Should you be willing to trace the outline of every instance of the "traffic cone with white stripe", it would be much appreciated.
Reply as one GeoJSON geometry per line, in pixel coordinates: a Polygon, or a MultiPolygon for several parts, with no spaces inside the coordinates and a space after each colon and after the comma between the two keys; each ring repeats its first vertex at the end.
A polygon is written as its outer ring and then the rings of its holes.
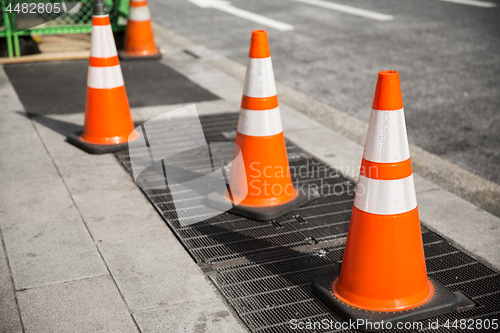
{"type": "Polygon", "coordinates": [[[87,90],[84,128],[83,133],[68,134],[67,141],[90,153],[99,154],[125,149],[129,140],[136,139],[139,135],[134,129],[122,73],[112,32],[109,17],[104,11],[104,0],[95,0],[94,5],[94,13],[92,21],[91,46],[87,82],[87,90]]]}
{"type": "Polygon", "coordinates": [[[151,24],[151,18],[149,8],[146,0],[130,0],[129,15],[125,35],[123,50],[119,52],[120,59],[124,60],[137,59],[161,59],[161,54],[155,44],[153,30],[151,24]]]}
{"type": "Polygon", "coordinates": [[[249,56],[236,138],[237,149],[242,153],[243,163],[233,163],[229,184],[232,198],[212,195],[208,197],[213,206],[224,207],[223,203],[228,200],[234,203],[238,203],[230,212],[258,220],[269,220],[274,219],[295,209],[307,202],[315,194],[303,193],[295,189],[292,183],[280,115],[267,35],[266,31],[260,30],[252,32],[249,56]]]}
{"type": "Polygon", "coordinates": [[[394,71],[379,72],[354,205],[344,255],[340,272],[326,274],[316,278],[313,284],[313,291],[336,312],[344,319],[364,323],[356,328],[368,331],[377,331],[397,326],[396,322],[416,321],[454,311],[457,306],[457,297],[437,281],[427,276],[425,259],[408,144],[398,72],[394,71]]]}

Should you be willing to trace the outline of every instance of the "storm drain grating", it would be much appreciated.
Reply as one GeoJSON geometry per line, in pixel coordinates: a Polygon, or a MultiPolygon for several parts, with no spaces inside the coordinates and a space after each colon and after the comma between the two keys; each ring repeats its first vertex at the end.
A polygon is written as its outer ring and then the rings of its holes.
{"type": "MultiPolygon", "coordinates": [[[[325,196],[312,200],[309,204],[270,222],[259,222],[228,213],[223,214],[193,225],[181,227],[170,192],[162,189],[144,190],[149,199],[164,218],[194,259],[198,262],[215,263],[303,246],[345,237],[347,233],[354,196],[353,185],[330,168],[305,154],[298,147],[287,141],[287,149],[291,170],[294,184],[325,189],[325,196]],[[351,193],[346,192],[346,186],[351,186],[351,193]]],[[[233,142],[238,118],[238,114],[227,114],[214,116],[200,117],[207,142],[233,142]]],[[[115,154],[130,174],[131,171],[129,152],[124,151],[115,154]]],[[[150,181],[164,182],[164,176],[157,173],[145,171],[141,176],[146,177],[150,181]]],[[[188,167],[196,168],[205,157],[194,154],[190,158],[188,167]]],[[[170,143],[177,141],[180,147],[184,143],[177,138],[169,138],[170,143]]],[[[196,214],[196,205],[191,210],[196,214]]],[[[165,138],[170,134],[164,133],[165,138]]],[[[132,150],[132,154],[138,153],[132,150]]]]}
{"type": "MultiPolygon", "coordinates": [[[[219,268],[209,276],[214,283],[252,332],[294,332],[289,320],[320,322],[324,319],[338,321],[338,316],[330,311],[311,293],[311,281],[317,276],[340,266],[343,253],[343,246],[325,247],[326,253],[321,254],[317,251],[303,253],[297,252],[293,254],[227,267],[219,268]]],[[[498,318],[500,314],[500,275],[459,251],[431,232],[424,232],[423,237],[429,275],[443,283],[453,291],[460,291],[476,303],[476,307],[464,311],[452,313],[422,322],[423,328],[429,328],[429,322],[438,319],[442,325],[448,320],[472,318],[498,318]]],[[[316,332],[329,332],[329,329],[317,329],[316,332]]],[[[446,332],[454,331],[445,329],[446,332]]],[[[419,330],[407,330],[410,332],[419,330]]]]}
{"type": "MultiPolygon", "coordinates": [[[[317,276],[340,267],[354,198],[353,184],[317,160],[309,156],[291,142],[286,143],[291,168],[302,172],[291,173],[295,184],[315,184],[310,186],[344,189],[326,193],[297,210],[270,222],[260,222],[225,213],[194,225],[181,227],[169,192],[165,190],[144,190],[145,194],[156,208],[196,262],[203,268],[211,280],[249,329],[253,332],[297,332],[289,321],[320,323],[341,321],[339,317],[328,309],[311,291],[312,280],[317,276]]],[[[491,319],[500,318],[500,275],[454,247],[435,234],[424,230],[423,237],[428,273],[453,291],[459,291],[476,303],[474,307],[421,322],[423,328],[416,327],[406,331],[452,332],[465,330],[442,328],[429,330],[429,322],[438,320],[441,325],[458,319],[491,319]]],[[[238,118],[237,113],[201,116],[202,124],[207,142],[233,141],[238,118]]],[[[123,151],[115,154],[124,167],[131,173],[129,152],[123,151]]],[[[318,327],[307,332],[329,332],[334,330],[318,327]]],[[[195,169],[201,156],[193,156],[192,164],[195,169]]],[[[150,173],[146,177],[163,179],[161,175],[150,173]]]]}

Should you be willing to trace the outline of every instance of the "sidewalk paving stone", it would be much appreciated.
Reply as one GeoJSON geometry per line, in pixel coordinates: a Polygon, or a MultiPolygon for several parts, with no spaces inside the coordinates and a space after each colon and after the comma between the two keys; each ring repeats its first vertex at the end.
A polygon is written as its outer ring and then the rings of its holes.
{"type": "Polygon", "coordinates": [[[108,274],[107,270],[82,221],[78,219],[37,224],[28,224],[12,226],[2,230],[3,236],[16,290],[50,284],[108,274]]]}
{"type": "Polygon", "coordinates": [[[82,112],[77,114],[61,115],[39,116],[33,117],[33,123],[41,137],[50,155],[57,166],[69,164],[76,165],[101,165],[105,164],[112,165],[116,165],[116,160],[112,154],[96,155],[90,154],[74,146],[66,141],[66,136],[71,133],[79,132],[83,131],[84,115],[82,112]]]}
{"type": "Polygon", "coordinates": [[[173,234],[113,242],[103,242],[98,245],[105,260],[123,296],[130,308],[134,311],[138,310],[212,298],[217,297],[214,287],[210,284],[173,234]]]}
{"type": "Polygon", "coordinates": [[[73,114],[69,115],[53,115],[45,117],[33,117],[33,122],[49,153],[56,165],[72,163],[80,165],[109,164],[117,164],[113,156],[109,154],[103,155],[95,155],[89,154],[71,144],[66,141],[66,136],[71,133],[78,132],[83,130],[84,114],[73,114]]]}
{"type": "Polygon", "coordinates": [[[168,105],[151,106],[147,107],[135,108],[131,110],[138,114],[138,117],[133,119],[140,121],[147,121],[155,117],[174,110],[190,105],[195,104],[198,114],[201,115],[211,114],[225,112],[239,112],[239,105],[222,100],[215,101],[209,101],[193,103],[188,103],[168,105]]]}
{"type": "Polygon", "coordinates": [[[55,175],[54,177],[43,177],[12,181],[3,183],[0,192],[0,213],[2,217],[0,220],[0,227],[4,228],[8,226],[24,224],[51,222],[59,220],[71,220],[80,217],[60,177],[55,175]]]}
{"type": "Polygon", "coordinates": [[[287,136],[289,132],[299,130],[306,130],[308,129],[312,131],[315,129],[323,127],[321,124],[312,119],[297,111],[291,107],[283,104],[284,105],[280,105],[280,112],[282,123],[283,128],[285,136],[287,136]]]}
{"type": "Polygon", "coordinates": [[[328,128],[323,127],[320,128],[296,130],[288,132],[286,137],[307,152],[318,158],[324,162],[332,166],[338,170],[340,174],[356,182],[359,175],[359,168],[363,152],[363,147],[346,138],[338,133],[328,128]]]}
{"type": "Polygon", "coordinates": [[[127,172],[117,163],[109,164],[105,161],[104,163],[95,163],[92,165],[83,165],[69,161],[67,162],[58,164],[59,171],[71,194],[78,194],[93,191],[104,191],[113,190],[122,191],[137,190],[136,186],[127,172]]]}
{"type": "Polygon", "coordinates": [[[123,191],[93,191],[72,195],[77,205],[88,228],[96,242],[127,239],[164,234],[170,234],[171,232],[162,219],[141,192],[137,189],[123,191]]]}
{"type": "Polygon", "coordinates": [[[131,332],[139,332],[121,296],[112,280],[109,276],[103,276],[40,287],[18,292],[18,300],[26,333],[76,333],[101,332],[105,333],[114,332],[126,333],[131,332]]]}
{"type": "Polygon", "coordinates": [[[15,144],[11,146],[4,146],[0,148],[0,182],[5,182],[14,180],[50,176],[57,176],[58,174],[53,162],[41,142],[37,139],[32,142],[25,145],[19,146],[15,144]]]}
{"type": "Polygon", "coordinates": [[[6,255],[4,249],[2,238],[1,236],[0,239],[0,259],[6,259],[6,255]]]}
{"type": "Polygon", "coordinates": [[[498,240],[500,239],[500,219],[464,200],[442,189],[437,189],[419,193],[417,197],[419,207],[425,207],[425,209],[420,209],[419,214],[421,219],[431,230],[435,230],[445,237],[452,240],[474,256],[487,259],[487,261],[498,269],[500,268],[500,244],[498,240]]]}
{"type": "Polygon", "coordinates": [[[187,333],[196,332],[225,332],[238,333],[247,332],[229,311],[226,306],[219,297],[200,301],[183,303],[145,311],[134,313],[134,317],[142,333],[146,333],[183,332],[187,333]]]}
{"type": "Polygon", "coordinates": [[[0,137],[4,138],[6,139],[0,141],[0,149],[6,147],[32,145],[40,142],[40,139],[30,119],[21,111],[15,112],[5,112],[0,111],[0,137]]]}
{"type": "Polygon", "coordinates": [[[57,171],[44,146],[39,137],[37,132],[30,119],[29,120],[23,112],[12,112],[4,111],[0,113],[0,137],[5,139],[0,141],[0,182],[45,176],[52,176],[57,175],[57,171]]]}
{"type": "Polygon", "coordinates": [[[418,201],[419,194],[424,192],[441,189],[441,187],[440,187],[434,183],[431,182],[422,177],[417,174],[413,173],[414,182],[415,186],[415,190],[417,195],[417,203],[418,201]]]}
{"type": "Polygon", "coordinates": [[[19,316],[12,285],[11,277],[6,259],[1,258],[0,261],[0,333],[22,333],[22,327],[19,316]]]}

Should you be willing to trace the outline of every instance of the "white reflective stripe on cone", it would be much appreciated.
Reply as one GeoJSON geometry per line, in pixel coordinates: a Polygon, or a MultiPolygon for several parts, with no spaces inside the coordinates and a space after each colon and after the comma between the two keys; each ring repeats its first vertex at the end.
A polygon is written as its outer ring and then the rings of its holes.
{"type": "Polygon", "coordinates": [[[271,97],[277,95],[272,64],[271,57],[266,58],[249,58],[248,62],[243,91],[243,95],[250,97],[259,98],[271,97]]]}
{"type": "Polygon", "coordinates": [[[149,7],[147,6],[143,6],[141,7],[130,7],[129,11],[129,15],[128,19],[132,21],[146,21],[150,20],[150,14],[149,7]]]}
{"type": "Polygon", "coordinates": [[[120,65],[105,67],[95,67],[89,66],[87,81],[87,86],[91,88],[102,89],[107,89],[119,87],[124,86],[124,82],[120,65]]]}
{"type": "Polygon", "coordinates": [[[270,136],[278,134],[283,131],[281,121],[279,107],[268,110],[258,111],[243,109],[240,110],[240,115],[237,129],[239,133],[250,136],[256,136],[260,137],[265,136],[270,136]]]}
{"type": "Polygon", "coordinates": [[[92,26],[91,39],[91,56],[94,57],[105,58],[117,56],[117,52],[113,35],[112,30],[110,25],[106,25],[104,26],[92,26]]]}
{"type": "Polygon", "coordinates": [[[404,161],[411,157],[410,156],[404,114],[403,109],[392,111],[384,111],[372,109],[364,153],[363,157],[367,160],[380,163],[394,163],[404,161]]]}
{"type": "Polygon", "coordinates": [[[392,180],[381,180],[373,179],[360,175],[359,177],[354,205],[359,209],[366,212],[381,215],[390,215],[399,214],[411,211],[417,207],[416,195],[414,186],[413,175],[402,179],[392,180]]]}

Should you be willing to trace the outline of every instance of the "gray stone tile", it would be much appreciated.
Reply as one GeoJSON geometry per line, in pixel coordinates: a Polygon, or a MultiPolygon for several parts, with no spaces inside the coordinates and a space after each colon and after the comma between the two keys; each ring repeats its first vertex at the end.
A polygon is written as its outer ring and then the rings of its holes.
{"type": "Polygon", "coordinates": [[[16,289],[29,288],[61,282],[109,274],[98,252],[83,223],[79,218],[74,220],[61,221],[39,224],[30,224],[13,226],[3,229],[3,236],[16,289]]]}
{"type": "Polygon", "coordinates": [[[98,244],[101,252],[121,292],[130,308],[134,311],[147,308],[170,305],[217,297],[212,285],[206,279],[198,267],[173,235],[162,235],[164,236],[147,237],[130,240],[113,242],[105,242],[98,244]]]}
{"type": "Polygon", "coordinates": [[[83,164],[75,163],[70,160],[58,164],[59,171],[71,195],[94,191],[120,190],[119,191],[135,190],[136,186],[129,174],[119,165],[117,161],[113,164],[105,162],[100,164],[97,160],[95,164],[83,164]]]}
{"type": "Polygon", "coordinates": [[[95,191],[82,193],[73,195],[73,198],[83,218],[95,241],[116,240],[134,238],[164,234],[169,234],[170,230],[156,211],[138,188],[125,191],[95,191]]]}
{"type": "MultiPolygon", "coordinates": [[[[93,167],[97,168],[107,165],[116,165],[117,161],[113,154],[93,155],[82,150],[67,142],[66,141],[66,134],[77,131],[81,127],[72,127],[71,123],[67,125],[57,123],[53,124],[53,118],[43,118],[36,117],[34,123],[47,150],[59,170],[68,174],[67,169],[71,167],[79,168],[84,171],[86,167],[93,167]]],[[[60,119],[64,116],[58,116],[60,119]]]]}
{"type": "Polygon", "coordinates": [[[227,101],[223,100],[219,100],[217,101],[208,101],[195,103],[198,111],[199,115],[210,115],[214,114],[231,112],[234,113],[239,113],[240,105],[236,103],[231,103],[227,101]]]}
{"type": "Polygon", "coordinates": [[[193,103],[189,103],[168,105],[152,106],[144,107],[140,107],[132,109],[132,111],[138,114],[138,120],[147,121],[155,117],[163,114],[167,112],[193,104],[195,104],[199,115],[208,115],[220,113],[233,112],[239,112],[239,106],[233,103],[228,102],[223,100],[218,100],[216,101],[209,101],[193,103]]]}
{"type": "Polygon", "coordinates": [[[8,138],[8,140],[0,140],[0,148],[7,146],[11,147],[16,146],[15,147],[33,144],[40,143],[39,137],[31,121],[23,112],[19,111],[17,112],[0,112],[0,137],[4,138],[8,138]]]}
{"type": "Polygon", "coordinates": [[[10,181],[11,180],[46,176],[57,175],[57,171],[51,159],[41,141],[31,121],[21,112],[0,112],[0,137],[8,139],[0,141],[0,182],[10,181]]]}
{"type": "Polygon", "coordinates": [[[60,177],[44,177],[12,181],[3,183],[0,189],[0,213],[2,217],[0,220],[0,227],[5,227],[15,225],[33,223],[40,223],[59,220],[69,220],[80,217],[60,177]]]}
{"type": "Polygon", "coordinates": [[[235,333],[248,332],[227,308],[221,299],[216,298],[192,302],[190,302],[144,311],[134,313],[134,317],[142,333],[187,332],[230,332],[235,333]]]}
{"type": "Polygon", "coordinates": [[[56,140],[60,138],[65,138],[69,134],[74,132],[83,130],[84,118],[84,113],[77,113],[75,114],[61,115],[39,116],[34,116],[31,118],[34,124],[42,137],[47,137],[48,140],[56,140]]]}
{"type": "Polygon", "coordinates": [[[5,259],[6,257],[4,250],[3,241],[2,242],[2,237],[0,237],[0,259],[5,259]]]}
{"type": "Polygon", "coordinates": [[[330,129],[324,127],[320,128],[315,128],[291,131],[286,134],[286,138],[292,140],[295,144],[318,158],[329,165],[337,169],[339,173],[352,180],[357,181],[359,173],[363,151],[364,150],[362,146],[330,129]]]}
{"type": "Polygon", "coordinates": [[[22,333],[22,327],[16,303],[10,274],[7,262],[5,259],[0,259],[0,333],[22,333]]]}
{"type": "Polygon", "coordinates": [[[114,332],[138,332],[125,304],[114,284],[109,276],[104,276],[41,287],[18,292],[18,297],[22,318],[26,333],[52,333],[56,332],[73,333],[101,332],[105,333],[114,332]]]}
{"type": "Polygon", "coordinates": [[[424,225],[430,229],[452,240],[474,256],[478,256],[487,261],[498,269],[500,269],[500,219],[486,212],[466,201],[442,189],[417,193],[419,215],[424,225]]]}
{"type": "Polygon", "coordinates": [[[112,154],[97,155],[89,154],[67,142],[65,137],[70,133],[82,131],[84,114],[72,114],[70,115],[52,115],[49,117],[34,117],[33,122],[50,154],[57,166],[63,163],[70,163],[77,165],[112,164],[116,164],[116,160],[112,154]]]}
{"type": "Polygon", "coordinates": [[[117,161],[113,154],[108,154],[98,155],[90,154],[66,142],[66,138],[69,133],[77,132],[83,130],[83,124],[84,114],[72,114],[70,115],[52,115],[49,117],[34,117],[33,122],[53,160],[58,167],[71,166],[91,166],[116,165],[117,161]]]}
{"type": "Polygon", "coordinates": [[[38,138],[29,143],[22,145],[14,144],[10,146],[4,146],[0,147],[0,182],[5,182],[14,180],[48,176],[54,176],[58,175],[57,171],[52,160],[38,138]]]}
{"type": "MultiPolygon", "coordinates": [[[[414,173],[413,175],[414,179],[416,193],[424,192],[428,191],[441,189],[439,186],[414,173]]],[[[418,195],[417,198],[418,200],[418,195]]]]}
{"type": "Polygon", "coordinates": [[[301,113],[294,109],[284,104],[280,104],[280,111],[282,122],[284,132],[285,136],[290,132],[296,130],[300,130],[316,128],[322,127],[322,125],[314,120],[301,113]]]}

